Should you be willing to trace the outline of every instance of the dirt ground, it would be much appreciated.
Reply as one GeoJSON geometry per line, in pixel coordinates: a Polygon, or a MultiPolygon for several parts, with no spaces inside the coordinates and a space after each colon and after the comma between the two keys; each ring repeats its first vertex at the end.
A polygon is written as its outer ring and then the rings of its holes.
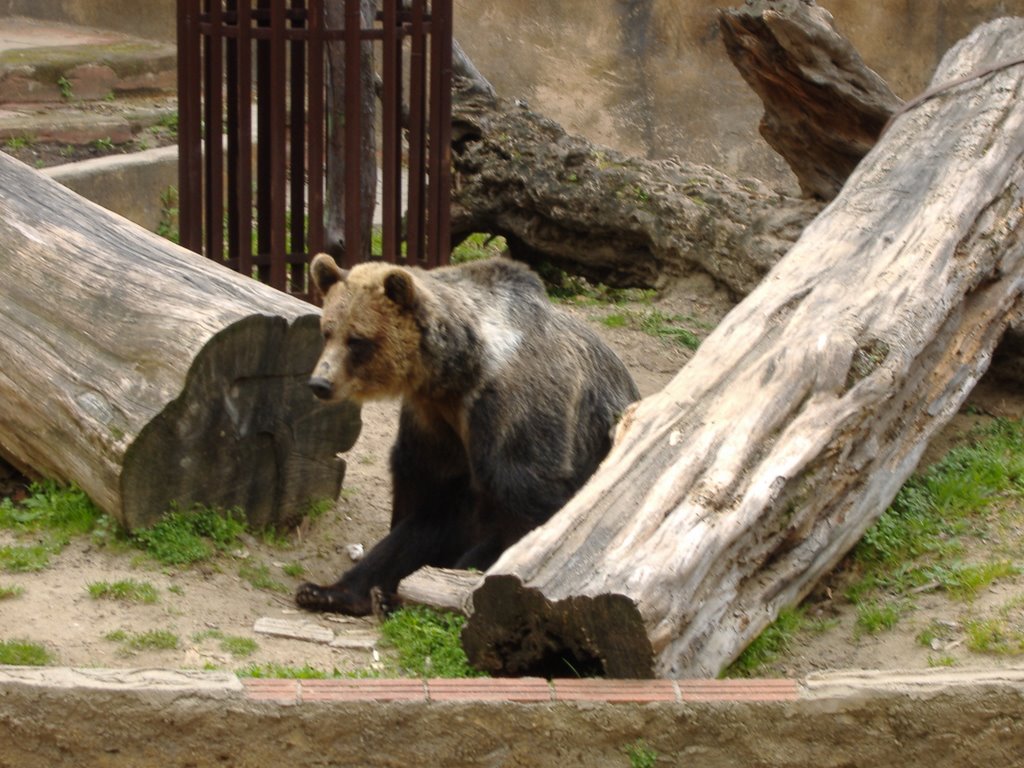
{"type": "MultiPolygon", "coordinates": [[[[306,614],[295,609],[290,596],[301,580],[331,582],[352,563],[346,551],[354,543],[368,548],[386,532],[391,496],[387,460],[397,421],[395,403],[375,403],[363,408],[363,432],[349,455],[344,490],[334,510],[292,532],[285,542],[247,538],[244,548],[205,564],[185,569],[160,566],[132,549],[99,545],[87,536],[72,541],[45,570],[33,573],[0,573],[0,587],[21,586],[21,596],[0,601],[0,640],[21,639],[42,643],[52,652],[55,665],[115,667],[212,668],[235,671],[250,665],[308,666],[325,672],[385,669],[388,651],[378,645],[377,620],[306,614]],[[126,579],[148,582],[158,589],[158,602],[147,605],[91,598],[87,585],[126,579]],[[332,630],[336,638],[331,644],[272,636],[253,631],[260,618],[310,623],[332,630]],[[159,628],[179,637],[179,647],[168,650],[134,650],[106,637],[116,630],[138,635],[159,628]],[[256,588],[239,571],[250,564],[267,565],[274,587],[256,588]],[[249,655],[224,649],[222,636],[254,638],[258,648],[249,655]],[[301,576],[286,576],[284,566],[302,565],[301,576]]],[[[915,640],[920,628],[935,619],[954,626],[961,608],[940,592],[921,595],[913,617],[882,634],[858,637],[854,631],[855,607],[842,597],[847,572],[840,567],[810,599],[809,614],[833,618],[831,630],[805,638],[764,672],[768,675],[800,676],[818,670],[854,668],[909,669],[928,667],[932,651],[915,640]]],[[[649,304],[567,306],[567,310],[582,315],[616,349],[633,373],[643,396],[662,388],[693,354],[688,348],[630,325],[610,328],[601,319],[623,311],[635,317],[654,310],[679,319],[700,337],[706,336],[731,305],[702,280],[678,285],[649,304]]],[[[933,445],[928,456],[933,460],[961,438],[969,424],[988,415],[1019,416],[1024,412],[1024,397],[985,383],[978,388],[970,404],[933,445]]],[[[974,666],[1013,665],[1015,657],[970,655],[954,638],[941,650],[960,664],[974,666]]],[[[1018,582],[988,590],[978,601],[1005,601],[1006,591],[1021,588],[1018,582]]],[[[14,539],[0,531],[0,546],[14,539]]]]}

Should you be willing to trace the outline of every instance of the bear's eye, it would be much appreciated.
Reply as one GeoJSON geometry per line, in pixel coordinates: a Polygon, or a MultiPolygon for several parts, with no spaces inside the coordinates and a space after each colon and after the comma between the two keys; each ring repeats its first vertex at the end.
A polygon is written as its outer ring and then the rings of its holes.
{"type": "Polygon", "coordinates": [[[359,364],[365,362],[372,356],[375,345],[372,340],[362,337],[349,335],[346,340],[350,359],[353,364],[359,364]]]}

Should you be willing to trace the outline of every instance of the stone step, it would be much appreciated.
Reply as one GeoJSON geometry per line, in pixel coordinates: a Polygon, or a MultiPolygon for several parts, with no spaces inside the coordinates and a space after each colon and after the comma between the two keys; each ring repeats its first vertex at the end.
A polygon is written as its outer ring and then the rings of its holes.
{"type": "Polygon", "coordinates": [[[139,149],[173,143],[176,130],[177,101],[175,96],[138,96],[99,102],[0,104],[0,150],[17,155],[20,148],[47,144],[75,147],[94,144],[122,145],[134,141],[144,144],[139,149]]]}
{"type": "Polygon", "coordinates": [[[172,44],[132,37],[113,32],[19,17],[0,17],[0,105],[35,103],[73,103],[144,94],[173,94],[176,90],[176,47],[172,44]]]}
{"type": "Polygon", "coordinates": [[[137,149],[165,144],[172,140],[176,113],[176,50],[173,44],[131,37],[120,33],[59,23],[12,16],[0,18],[0,149],[42,166],[73,158],[72,148],[95,145],[100,153],[104,146],[138,144],[137,149]],[[163,132],[150,129],[167,126],[163,132]]]}

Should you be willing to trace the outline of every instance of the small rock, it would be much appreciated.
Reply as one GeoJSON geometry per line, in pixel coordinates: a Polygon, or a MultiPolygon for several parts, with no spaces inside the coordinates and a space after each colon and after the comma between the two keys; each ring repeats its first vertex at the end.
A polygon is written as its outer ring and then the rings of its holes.
{"type": "Polygon", "coordinates": [[[364,546],[360,543],[354,543],[346,546],[346,552],[348,556],[353,562],[357,562],[363,558],[364,554],[364,546]]]}
{"type": "Polygon", "coordinates": [[[328,644],[332,647],[337,648],[367,650],[375,651],[374,647],[377,641],[377,633],[368,631],[356,631],[354,632],[341,632],[328,644]]]}
{"type": "Polygon", "coordinates": [[[260,617],[254,624],[253,631],[262,634],[320,643],[329,643],[335,638],[332,630],[309,621],[295,621],[284,619],[277,619],[269,617],[260,617]]]}

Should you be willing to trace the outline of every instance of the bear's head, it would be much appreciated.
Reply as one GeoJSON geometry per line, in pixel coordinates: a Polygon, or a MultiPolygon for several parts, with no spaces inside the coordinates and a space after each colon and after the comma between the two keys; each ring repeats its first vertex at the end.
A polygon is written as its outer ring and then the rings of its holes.
{"type": "Polygon", "coordinates": [[[310,263],[311,280],[324,299],[321,326],[324,348],[308,383],[316,396],[325,400],[349,399],[356,402],[400,396],[417,386],[420,334],[415,316],[418,300],[416,283],[411,273],[394,265],[376,262],[361,264],[343,271],[328,254],[319,254],[310,263]]]}

